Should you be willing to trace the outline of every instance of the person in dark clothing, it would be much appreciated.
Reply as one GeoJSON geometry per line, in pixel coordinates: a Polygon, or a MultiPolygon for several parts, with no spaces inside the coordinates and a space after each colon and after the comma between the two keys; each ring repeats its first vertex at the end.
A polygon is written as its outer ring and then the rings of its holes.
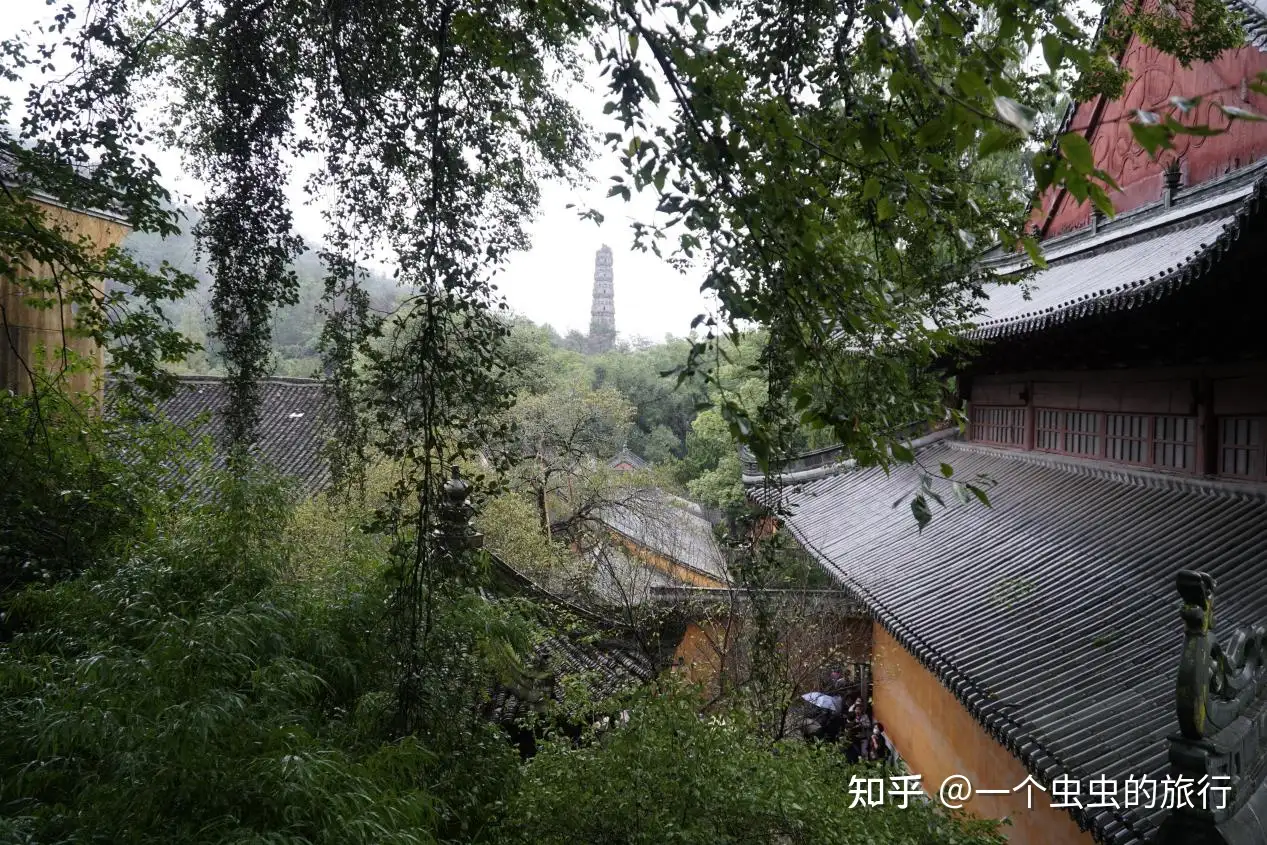
{"type": "Polygon", "coordinates": [[[844,716],[835,710],[827,710],[822,718],[822,730],[820,736],[824,741],[834,743],[838,741],[845,726],[844,716]]]}
{"type": "Polygon", "coordinates": [[[867,761],[886,763],[890,762],[894,756],[891,744],[884,732],[883,723],[876,722],[873,726],[864,746],[864,752],[863,756],[867,761]]]}
{"type": "Polygon", "coordinates": [[[848,761],[851,765],[859,762],[863,736],[861,729],[851,709],[842,716],[842,730],[840,740],[840,744],[846,755],[848,761]]]}

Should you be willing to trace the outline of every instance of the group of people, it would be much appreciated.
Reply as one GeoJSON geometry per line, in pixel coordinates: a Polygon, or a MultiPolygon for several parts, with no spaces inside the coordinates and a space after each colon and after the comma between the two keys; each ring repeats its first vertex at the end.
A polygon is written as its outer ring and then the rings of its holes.
{"type": "Polygon", "coordinates": [[[838,744],[851,763],[862,761],[885,763],[896,763],[896,750],[885,733],[883,724],[874,720],[870,706],[862,699],[857,688],[851,689],[838,672],[833,672],[826,691],[805,693],[802,698],[812,709],[802,728],[807,738],[838,744]]]}

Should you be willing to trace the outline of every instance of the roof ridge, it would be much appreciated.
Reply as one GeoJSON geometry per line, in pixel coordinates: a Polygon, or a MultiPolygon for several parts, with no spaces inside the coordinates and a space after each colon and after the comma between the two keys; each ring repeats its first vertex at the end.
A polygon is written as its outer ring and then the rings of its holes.
{"type": "MultiPolygon", "coordinates": [[[[1086,293],[1040,310],[978,323],[963,335],[972,340],[990,339],[1004,335],[1049,328],[1073,319],[1133,306],[1145,299],[1155,299],[1158,294],[1171,293],[1192,281],[1239,238],[1246,219],[1255,213],[1267,180],[1266,176],[1258,178],[1210,244],[1202,243],[1194,252],[1165,270],[1152,276],[1090,293],[1086,293]]],[[[1167,234],[1183,230],[1184,226],[1176,225],[1166,229],[1167,234]]],[[[1213,213],[1207,223],[1219,219],[1213,213]]]]}
{"type": "MultiPolygon", "coordinates": [[[[1118,214],[1094,231],[1086,226],[1046,238],[1042,241],[1043,255],[1050,266],[1100,253],[1106,247],[1117,248],[1191,225],[1195,225],[1204,218],[1213,218],[1219,211],[1246,201],[1267,178],[1267,157],[1263,157],[1244,166],[1196,184],[1188,186],[1171,206],[1160,200],[1118,214]],[[1165,216],[1169,211],[1174,213],[1170,218],[1133,231],[1126,227],[1148,224],[1151,216],[1165,216]],[[1119,227],[1127,231],[1116,232],[1119,227]]],[[[981,268],[1006,273],[1013,273],[1035,268],[1025,252],[1017,250],[983,258],[978,262],[981,268]],[[1014,265],[1019,269],[1009,270],[1014,265]]],[[[1001,248],[996,244],[991,253],[1001,248]]]]}
{"type": "Polygon", "coordinates": [[[954,440],[946,442],[948,447],[958,451],[1004,458],[1008,460],[1145,489],[1173,490],[1217,497],[1267,502],[1267,485],[1198,476],[1165,473],[1153,470],[1109,463],[1094,459],[993,447],[967,441],[954,440]]]}
{"type": "MultiPolygon", "coordinates": [[[[262,384],[272,383],[321,386],[327,384],[324,379],[283,376],[268,376],[257,380],[262,384]]],[[[172,374],[177,381],[190,384],[197,383],[226,383],[230,377],[211,374],[172,374]]]]}

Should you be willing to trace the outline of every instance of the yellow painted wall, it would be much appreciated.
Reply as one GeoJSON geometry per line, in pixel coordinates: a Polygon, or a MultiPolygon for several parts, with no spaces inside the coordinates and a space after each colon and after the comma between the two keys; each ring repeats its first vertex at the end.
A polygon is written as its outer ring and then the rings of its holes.
{"type": "Polygon", "coordinates": [[[680,672],[692,683],[702,684],[711,689],[716,687],[723,662],[722,654],[716,644],[725,642],[724,622],[705,621],[701,623],[693,622],[689,624],[682,639],[675,650],[674,661],[680,672]]]}
{"type": "MultiPolygon", "coordinates": [[[[779,636],[789,680],[803,691],[809,691],[821,677],[824,666],[836,668],[848,664],[867,662],[871,651],[871,627],[868,619],[823,615],[812,626],[793,621],[782,626],[779,636]]],[[[724,680],[727,686],[746,678],[723,678],[722,671],[746,673],[747,654],[744,639],[752,631],[745,631],[747,622],[742,615],[718,613],[713,616],[702,616],[688,625],[674,655],[677,670],[692,682],[702,684],[711,695],[719,695],[724,680]]]]}
{"type": "MultiPolygon", "coordinates": [[[[1021,762],[983,729],[946,687],[895,640],[880,624],[873,624],[873,701],[875,715],[913,772],[922,776],[925,790],[934,796],[943,780],[955,773],[967,777],[975,788],[1009,789],[1022,783],[1028,774],[1021,762]]],[[[1025,792],[974,797],[965,808],[981,817],[997,818],[1010,817],[1012,825],[1005,829],[1010,842],[1020,845],[1093,845],[1091,833],[1081,831],[1066,810],[1050,808],[1050,795],[1034,791],[1034,809],[1027,809],[1025,792]]]]}
{"type": "Polygon", "coordinates": [[[722,588],[726,586],[722,581],[699,571],[679,564],[664,556],[643,547],[621,534],[613,533],[613,537],[622,544],[628,553],[642,563],[667,575],[680,582],[691,586],[707,588],[722,588]]]}
{"type": "MultiPolygon", "coordinates": [[[[20,273],[15,277],[0,276],[0,298],[7,327],[0,325],[0,388],[20,393],[30,392],[31,384],[22,362],[34,367],[37,349],[43,345],[48,365],[56,365],[62,345],[95,362],[94,372],[76,374],[68,380],[67,388],[73,392],[100,392],[100,378],[104,365],[104,351],[88,338],[64,335],[63,328],[75,325],[70,305],[45,309],[33,308],[24,301],[30,293],[22,283],[23,278],[50,278],[53,270],[47,265],[37,265],[28,273],[20,273]]],[[[44,212],[46,223],[64,228],[72,236],[86,236],[94,249],[101,250],[119,243],[129,230],[124,224],[100,216],[77,212],[38,202],[37,206],[44,212]]]]}

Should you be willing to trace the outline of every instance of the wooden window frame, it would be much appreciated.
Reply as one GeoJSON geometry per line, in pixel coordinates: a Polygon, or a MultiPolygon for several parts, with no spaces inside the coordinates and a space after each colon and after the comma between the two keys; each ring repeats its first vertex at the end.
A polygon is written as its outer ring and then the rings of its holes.
{"type": "Polygon", "coordinates": [[[1105,428],[1104,459],[1109,462],[1128,466],[1151,467],[1152,463],[1154,435],[1155,429],[1155,414],[1115,411],[1117,412],[1105,412],[1104,419],[1105,428]],[[1109,416],[1132,417],[1138,417],[1144,420],[1142,437],[1116,436],[1109,434],[1109,425],[1108,420],[1109,416]],[[1141,444],[1141,459],[1137,461],[1119,459],[1110,457],[1109,444],[1110,439],[1141,444]]]}
{"type": "MultiPolygon", "coordinates": [[[[1094,411],[1045,407],[994,405],[972,405],[971,437],[973,441],[1005,448],[1022,448],[1032,451],[1100,461],[1121,466],[1129,466],[1194,475],[1204,474],[1200,465],[1200,426],[1198,416],[1190,414],[1124,412],[1120,411],[1094,411]],[[1032,431],[1028,447],[979,438],[978,412],[995,409],[1024,410],[1023,420],[1028,422],[1032,431]],[[1109,435],[1108,417],[1112,416],[1141,417],[1145,422],[1143,438],[1129,437],[1113,438],[1141,443],[1143,448],[1141,462],[1109,458],[1109,435]],[[1156,460],[1156,448],[1160,442],[1193,449],[1194,456],[1190,467],[1176,467],[1159,464],[1156,460]],[[1193,428],[1192,441],[1159,440],[1157,434],[1159,417],[1191,421],[1193,428]],[[1094,453],[1068,451],[1069,436],[1078,434],[1096,438],[1096,449],[1094,453]],[[1095,421],[1095,432],[1070,432],[1071,414],[1090,415],[1095,421]],[[1058,448],[1039,447],[1041,435],[1048,432],[1055,432],[1058,448]],[[1041,428],[1039,422],[1044,413],[1054,413],[1058,422],[1056,428],[1041,428]]],[[[1260,450],[1258,464],[1260,471],[1267,471],[1267,446],[1260,450]]],[[[1261,425],[1267,425],[1267,417],[1255,417],[1262,420],[1261,425]]],[[[998,424],[988,424],[998,429],[998,424]]]]}
{"type": "Polygon", "coordinates": [[[1267,481],[1267,415],[1257,414],[1229,414],[1215,417],[1216,437],[1216,445],[1214,467],[1215,471],[1220,477],[1244,481],[1267,481]],[[1256,446],[1236,447],[1224,447],[1224,423],[1229,420],[1238,420],[1257,421],[1259,429],[1259,442],[1256,446]],[[1254,454],[1249,474],[1244,475],[1225,471],[1223,459],[1224,448],[1242,448],[1254,454]]]}
{"type": "Polygon", "coordinates": [[[1026,435],[1027,423],[1030,411],[1026,406],[1019,405],[972,404],[969,432],[972,441],[999,447],[1024,450],[1026,446],[1026,435]],[[1019,419],[1012,421],[984,423],[978,415],[993,411],[1019,413],[1019,419]],[[980,435],[982,429],[987,427],[993,430],[1011,429],[1016,439],[1015,442],[984,438],[980,435]]]}
{"type": "Polygon", "coordinates": [[[1197,446],[1200,438],[1198,420],[1194,415],[1172,414],[1156,414],[1151,416],[1150,425],[1150,437],[1151,449],[1149,466],[1163,470],[1199,474],[1197,462],[1197,446]],[[1191,442],[1171,439],[1163,439],[1157,435],[1157,422],[1159,418],[1171,418],[1181,420],[1191,420],[1193,425],[1193,437],[1191,442]],[[1159,464],[1156,459],[1156,450],[1159,445],[1169,445],[1178,446],[1185,449],[1191,447],[1193,451],[1192,468],[1175,467],[1159,464]]]}
{"type": "Polygon", "coordinates": [[[1033,449],[1037,451],[1087,458],[1102,458],[1106,452],[1106,442],[1105,429],[1107,420],[1104,412],[1042,407],[1034,408],[1035,427],[1033,449]],[[1069,446],[1071,439],[1078,436],[1095,438],[1096,447],[1093,452],[1071,450],[1069,446]],[[1084,416],[1093,421],[1094,431],[1078,431],[1071,428],[1071,423],[1074,415],[1084,416]],[[1055,435],[1057,447],[1039,447],[1041,435],[1050,433],[1055,435]],[[1038,422],[1044,414],[1053,414],[1057,422],[1056,427],[1040,427],[1038,422]]]}

